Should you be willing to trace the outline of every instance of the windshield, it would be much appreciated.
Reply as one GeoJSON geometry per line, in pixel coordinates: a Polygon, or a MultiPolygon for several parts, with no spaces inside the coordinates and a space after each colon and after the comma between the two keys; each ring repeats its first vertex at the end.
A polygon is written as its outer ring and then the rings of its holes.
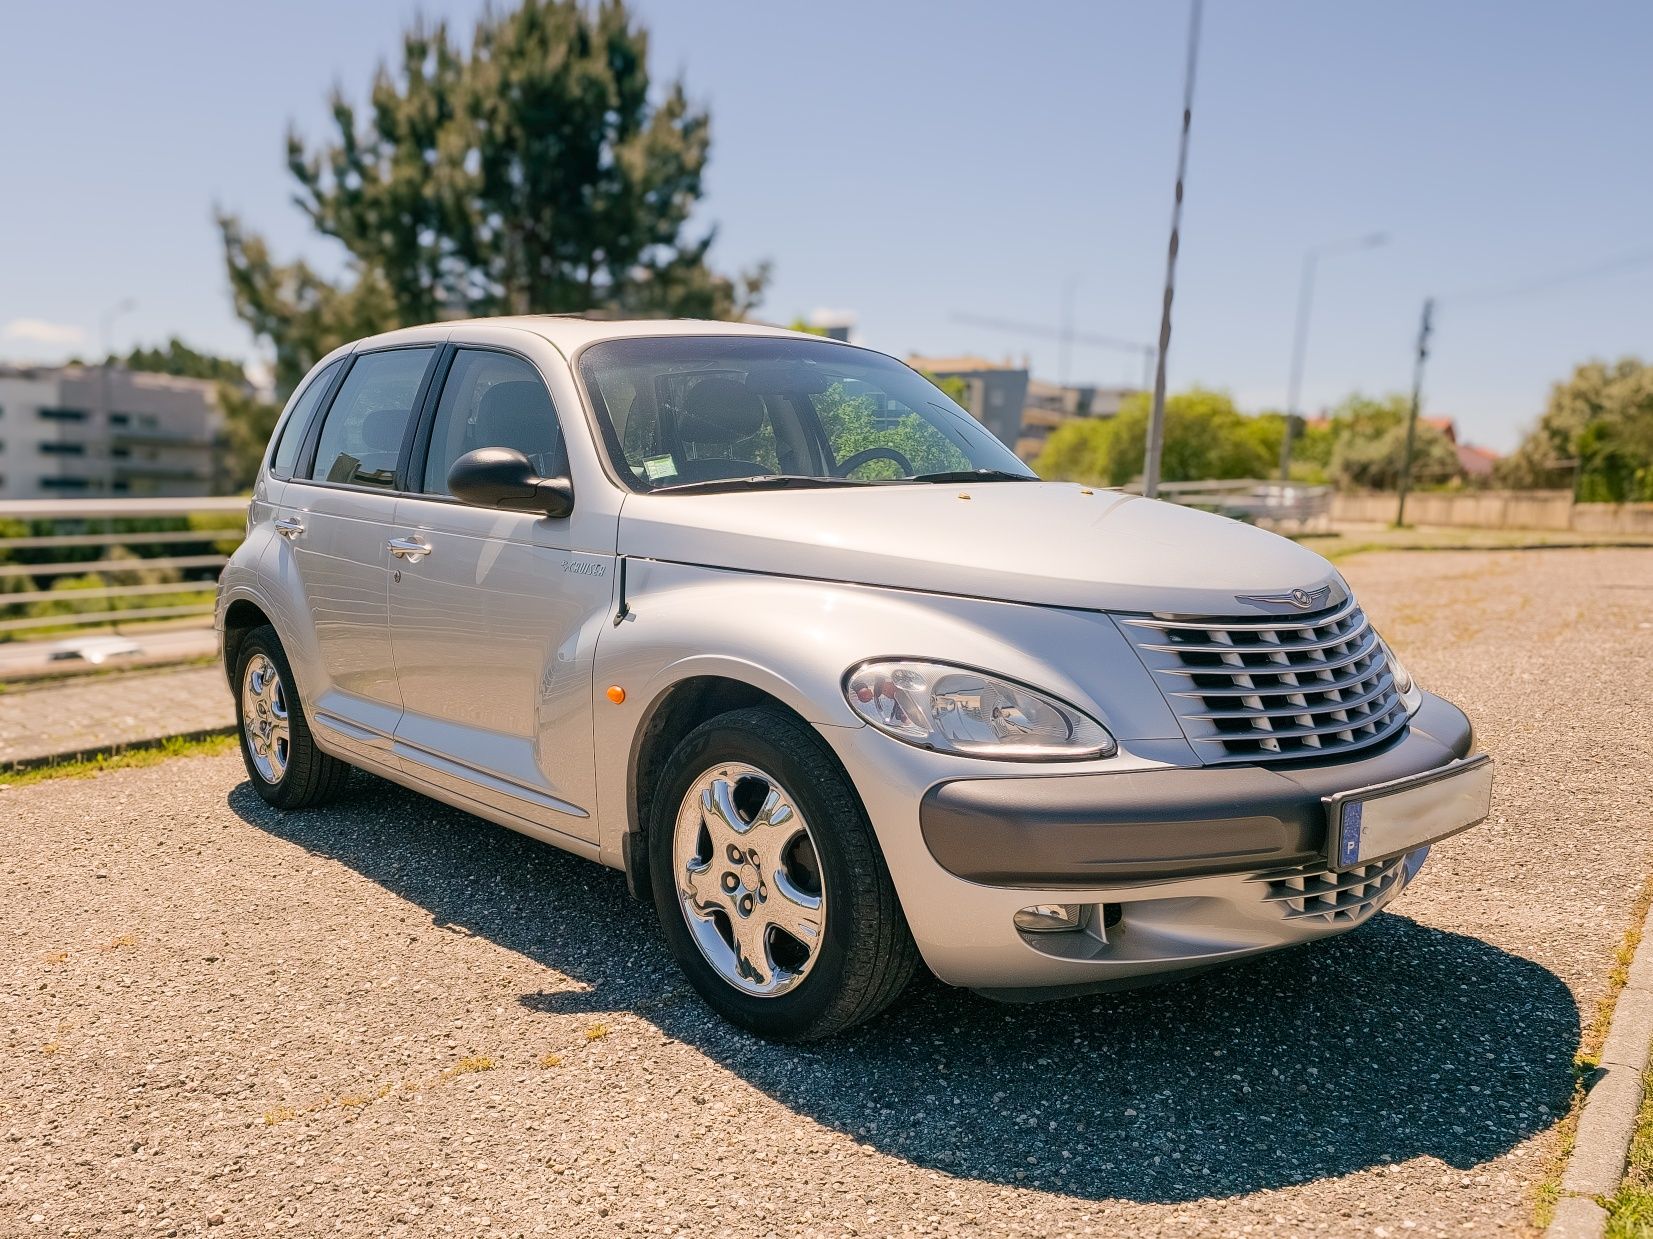
{"type": "Polygon", "coordinates": [[[617,469],[638,490],[746,488],[785,479],[802,484],[870,484],[936,480],[1031,480],[1035,475],[977,421],[917,372],[884,355],[832,342],[756,336],[662,336],[601,342],[580,354],[579,370],[617,469]]]}

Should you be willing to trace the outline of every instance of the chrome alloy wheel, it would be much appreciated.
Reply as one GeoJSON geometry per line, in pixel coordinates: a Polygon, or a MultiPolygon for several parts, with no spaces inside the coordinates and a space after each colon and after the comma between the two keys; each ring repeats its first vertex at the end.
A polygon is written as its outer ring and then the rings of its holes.
{"type": "Polygon", "coordinates": [[[709,768],[688,789],[677,814],[672,853],[676,887],[687,926],[701,952],[721,977],[743,993],[763,997],[779,995],[799,984],[816,961],[827,910],[820,862],[807,824],[790,794],[775,779],[751,765],[730,762],[709,768]]]}
{"type": "Polygon", "coordinates": [[[248,662],[245,670],[241,696],[244,734],[256,771],[265,782],[275,784],[282,780],[289,761],[291,737],[287,700],[284,687],[276,667],[264,653],[256,653],[248,662]]]}

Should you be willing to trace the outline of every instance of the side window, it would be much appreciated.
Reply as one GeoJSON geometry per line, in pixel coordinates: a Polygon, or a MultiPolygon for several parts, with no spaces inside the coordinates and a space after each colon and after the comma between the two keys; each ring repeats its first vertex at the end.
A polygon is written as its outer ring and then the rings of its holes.
{"type": "Polygon", "coordinates": [[[437,349],[426,347],[364,354],[357,357],[323,423],[311,479],[392,489],[402,441],[425,370],[437,349]]]}
{"type": "Polygon", "coordinates": [[[271,472],[282,479],[291,476],[311,418],[343,363],[341,358],[316,375],[300,394],[286,422],[271,462],[271,472]]]}
{"type": "Polygon", "coordinates": [[[485,350],[460,348],[445,383],[433,423],[421,490],[428,494],[449,495],[446,478],[453,463],[466,452],[485,447],[510,447],[524,454],[543,478],[567,473],[565,446],[550,394],[534,366],[517,356],[485,350]]]}

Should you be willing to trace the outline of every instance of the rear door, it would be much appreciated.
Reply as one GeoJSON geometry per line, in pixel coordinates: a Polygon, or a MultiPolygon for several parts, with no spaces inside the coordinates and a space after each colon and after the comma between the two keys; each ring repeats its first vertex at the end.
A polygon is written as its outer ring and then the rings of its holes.
{"type": "Polygon", "coordinates": [[[396,505],[396,535],[413,548],[391,567],[389,619],[403,710],[396,732],[396,752],[408,772],[562,834],[595,842],[595,778],[591,731],[592,659],[598,632],[613,612],[615,516],[590,502],[562,519],[470,507],[452,498],[445,479],[454,460],[477,447],[509,447],[523,452],[542,476],[567,476],[568,458],[559,411],[535,362],[510,348],[455,344],[437,398],[418,435],[407,493],[396,505]]]}
{"type": "Polygon", "coordinates": [[[388,538],[392,535],[399,464],[411,442],[413,416],[440,348],[439,344],[365,352],[354,357],[327,411],[309,433],[293,475],[284,488],[276,528],[291,546],[291,558],[309,613],[289,653],[312,682],[302,684],[316,722],[329,730],[328,741],[348,750],[387,751],[402,710],[388,630],[388,538]]]}

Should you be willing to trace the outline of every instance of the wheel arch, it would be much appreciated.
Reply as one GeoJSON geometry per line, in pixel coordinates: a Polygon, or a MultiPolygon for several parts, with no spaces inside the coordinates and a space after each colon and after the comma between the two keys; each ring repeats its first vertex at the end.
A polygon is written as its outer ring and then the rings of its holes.
{"type": "MultiPolygon", "coordinates": [[[[682,676],[664,687],[648,703],[635,730],[627,767],[628,804],[620,851],[629,893],[641,902],[651,900],[648,849],[648,827],[655,805],[654,796],[661,768],[682,739],[703,722],[732,711],[757,706],[769,706],[790,716],[802,727],[814,729],[808,719],[780,696],[750,679],[728,674],[727,670],[703,671],[682,676]]],[[[835,764],[842,766],[829,746],[823,746],[835,764]]]]}
{"type": "Polygon", "coordinates": [[[273,624],[267,613],[259,603],[248,597],[237,597],[228,603],[223,615],[223,663],[226,676],[230,682],[232,693],[237,687],[234,682],[235,667],[241,645],[248,634],[260,627],[273,624]]]}

